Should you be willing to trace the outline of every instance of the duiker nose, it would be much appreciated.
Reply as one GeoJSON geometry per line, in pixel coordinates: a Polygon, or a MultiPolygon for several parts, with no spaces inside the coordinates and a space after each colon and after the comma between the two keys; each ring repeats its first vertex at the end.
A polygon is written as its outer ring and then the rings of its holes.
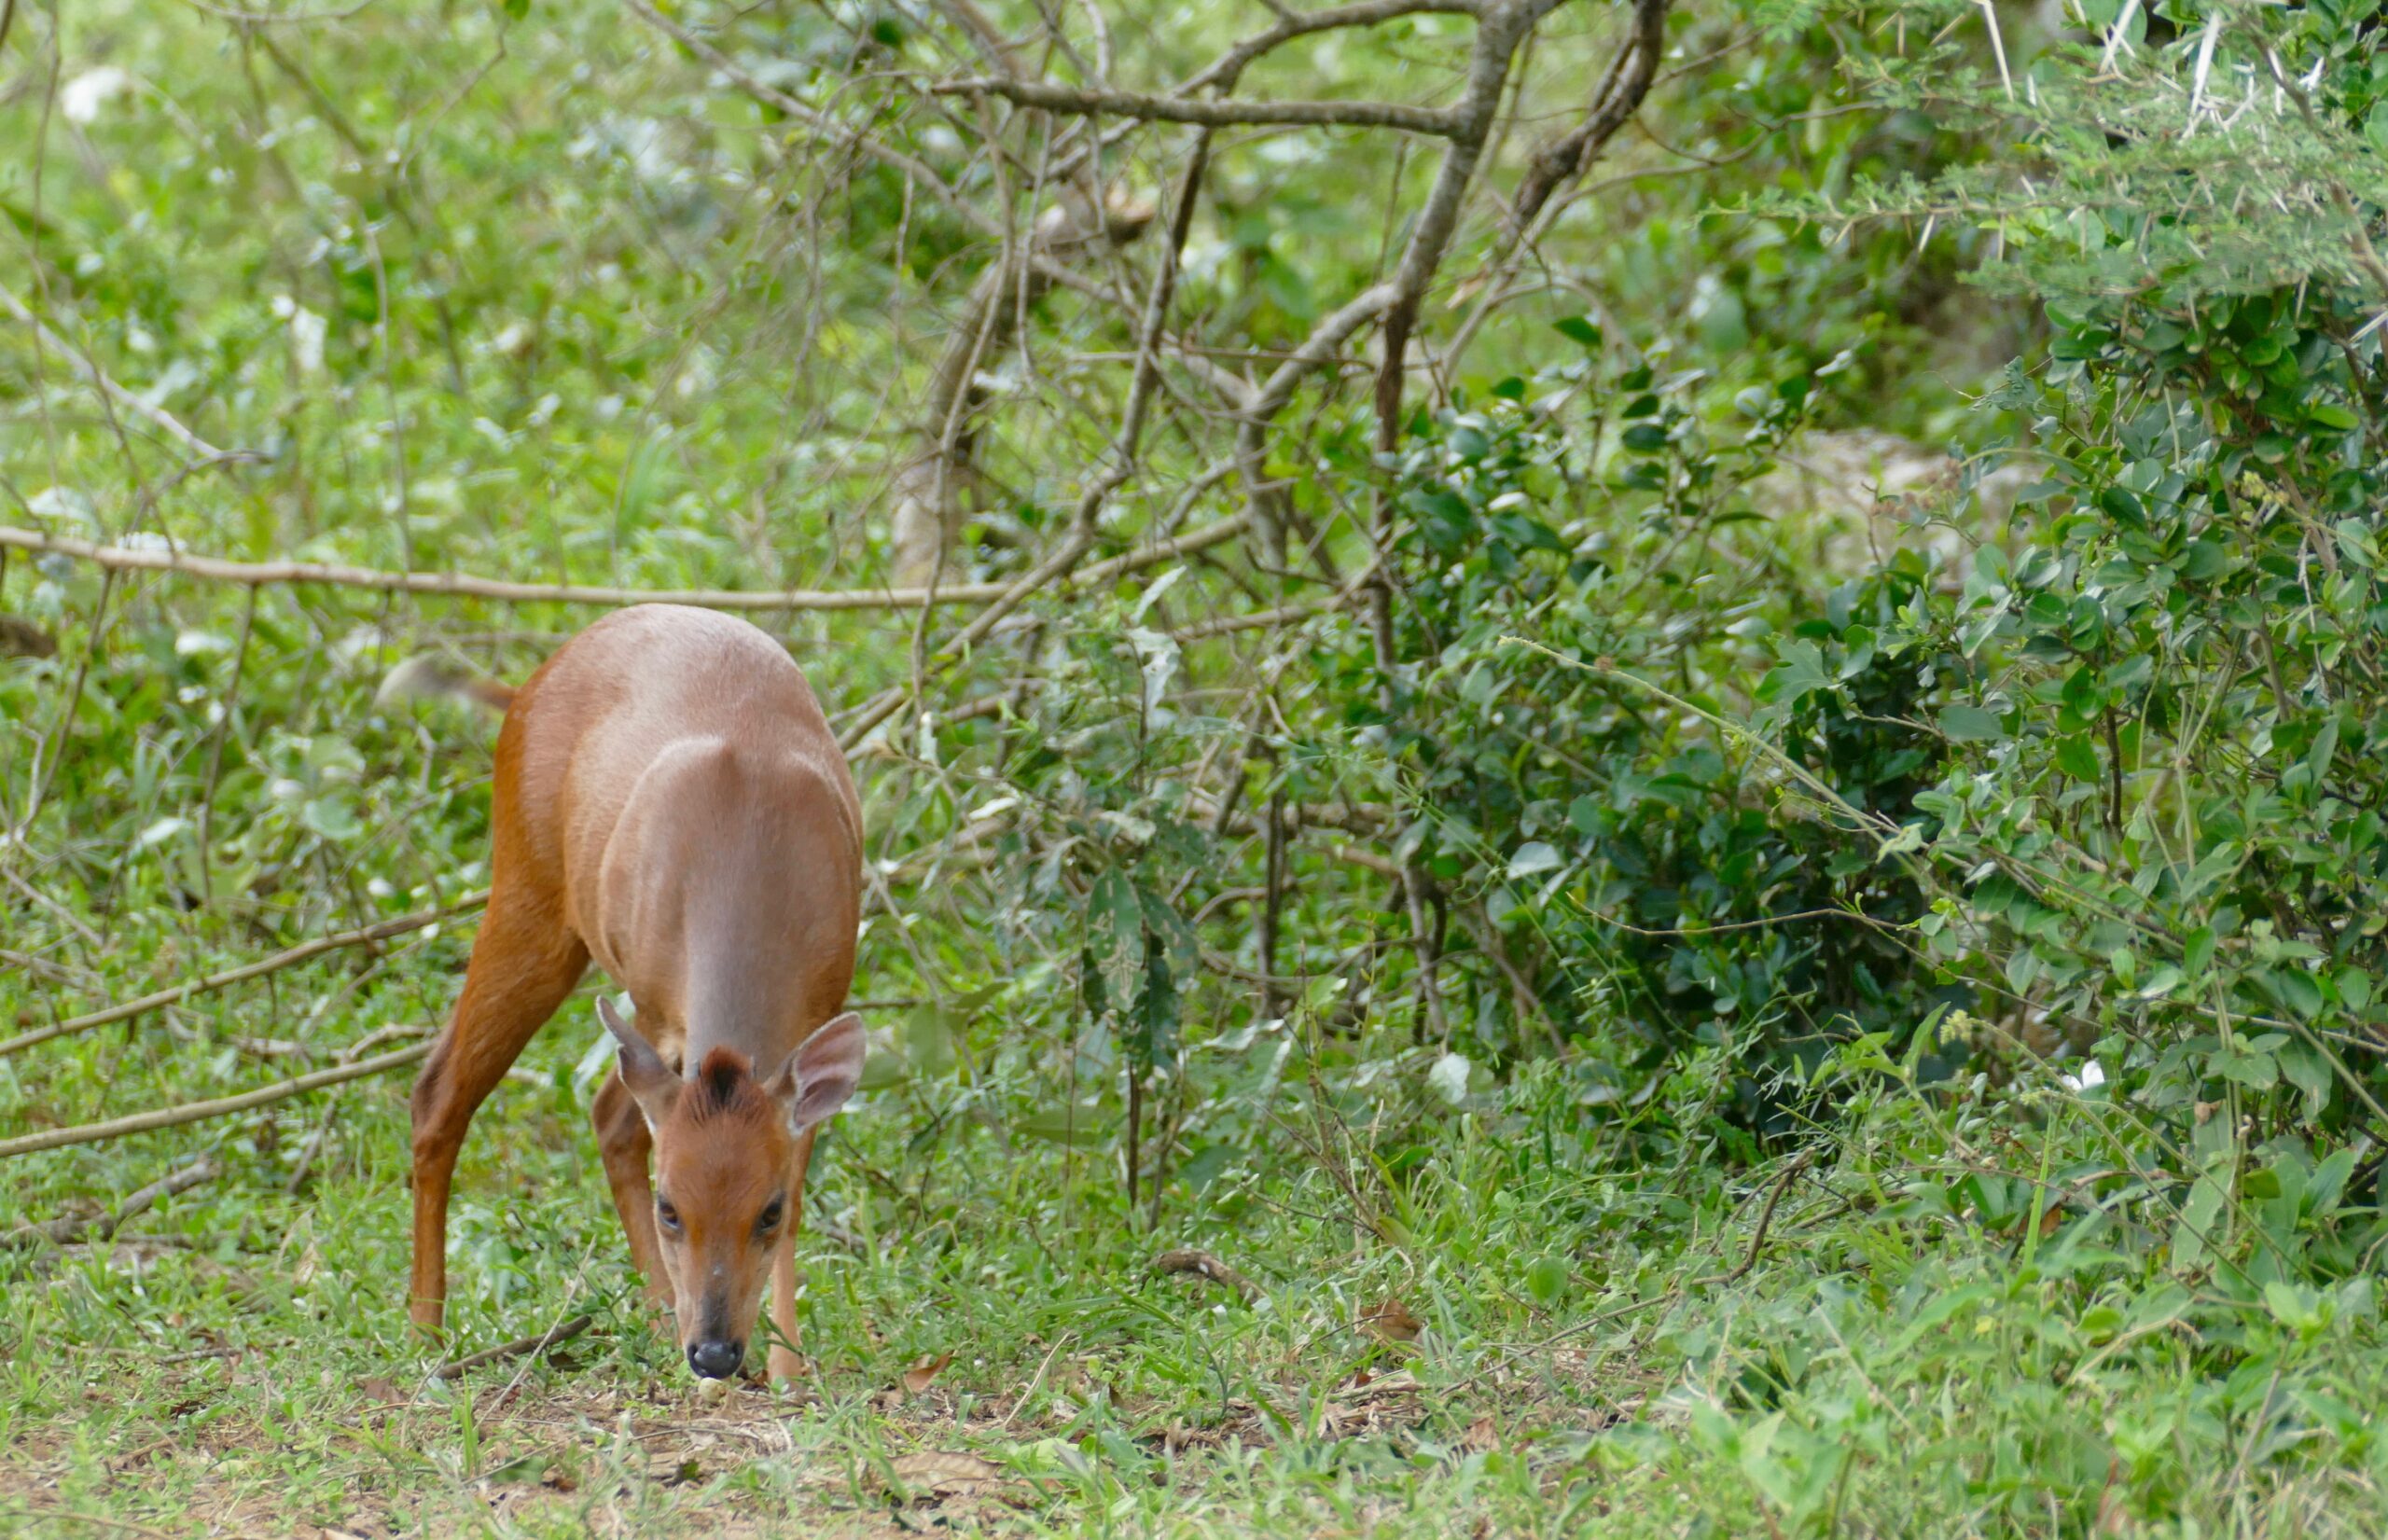
{"type": "Polygon", "coordinates": [[[726,1379],[737,1373],[743,1362],[745,1345],[742,1342],[709,1339],[687,1348],[687,1358],[693,1371],[701,1378],[712,1380],[726,1379]]]}

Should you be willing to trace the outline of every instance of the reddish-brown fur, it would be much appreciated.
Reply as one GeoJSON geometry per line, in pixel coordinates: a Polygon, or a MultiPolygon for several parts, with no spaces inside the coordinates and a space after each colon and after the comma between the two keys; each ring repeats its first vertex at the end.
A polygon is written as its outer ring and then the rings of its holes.
{"type": "Polygon", "coordinates": [[[446,1212],[459,1147],[475,1110],[595,960],[637,1003],[636,1032],[608,1018],[623,1050],[592,1109],[604,1165],[634,1257],[657,1303],[676,1306],[682,1346],[743,1344],[754,1325],[765,1269],[774,1283],[772,1375],[796,1374],[793,1243],[815,1124],[850,1092],[862,1057],[858,1023],[837,1014],[852,982],[860,899],[861,810],[844,759],[804,677],[781,646],[751,625],[710,611],[648,604],[614,613],[571,640],[515,692],[435,676],[434,687],[507,707],[495,752],[491,896],[453,1016],[414,1088],[412,1319],[436,1334],[444,1317],[446,1212]],[[774,1199],[784,1214],[776,1227],[757,1226],[774,1199]],[[673,1210],[659,1229],[658,1186],[673,1210]]]}

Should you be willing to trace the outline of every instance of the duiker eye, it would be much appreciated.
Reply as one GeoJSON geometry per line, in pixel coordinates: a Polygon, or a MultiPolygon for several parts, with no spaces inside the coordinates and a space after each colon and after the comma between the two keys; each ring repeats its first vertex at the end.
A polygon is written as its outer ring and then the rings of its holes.
{"type": "Polygon", "coordinates": [[[657,1216],[661,1227],[668,1232],[676,1235],[682,1230],[682,1222],[678,1211],[668,1201],[659,1198],[657,1201],[657,1216]]]}
{"type": "Polygon", "coordinates": [[[785,1203],[782,1198],[774,1198],[761,1213],[756,1227],[758,1233],[769,1232],[777,1229],[784,1216],[785,1203]]]}

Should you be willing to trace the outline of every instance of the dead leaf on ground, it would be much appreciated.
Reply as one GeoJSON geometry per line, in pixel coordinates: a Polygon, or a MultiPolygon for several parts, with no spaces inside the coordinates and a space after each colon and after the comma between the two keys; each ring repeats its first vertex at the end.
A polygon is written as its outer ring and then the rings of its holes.
{"type": "Polygon", "coordinates": [[[914,1496],[972,1495],[999,1487],[1008,1479],[1004,1468],[977,1455],[963,1451],[926,1450],[896,1458],[888,1467],[892,1482],[914,1496]]]}
{"type": "Polygon", "coordinates": [[[56,654],[56,641],[37,624],[17,615],[0,615],[0,657],[22,657],[34,659],[49,659],[56,654]]]}
{"type": "Polygon", "coordinates": [[[926,1391],[954,1356],[951,1352],[941,1353],[922,1355],[902,1375],[901,1382],[907,1393],[917,1395],[926,1391]]]}
{"type": "Polygon", "coordinates": [[[386,1377],[373,1376],[362,1380],[357,1386],[359,1394],[368,1401],[377,1405],[395,1405],[411,1399],[398,1390],[396,1384],[386,1377]]]}
{"type": "Polygon", "coordinates": [[[1365,1370],[1356,1373],[1344,1388],[1345,1398],[1356,1404],[1366,1404],[1381,1400],[1414,1395],[1419,1387],[1415,1377],[1407,1369],[1397,1369],[1389,1373],[1372,1374],[1365,1370]]]}
{"type": "Polygon", "coordinates": [[[1463,1448],[1475,1452],[1487,1452],[1500,1449],[1500,1439],[1494,1418],[1489,1413],[1479,1417],[1466,1429],[1462,1440],[1463,1448]]]}
{"type": "Polygon", "coordinates": [[[1399,1299],[1388,1299],[1362,1314],[1358,1324],[1361,1333],[1384,1342],[1404,1344],[1414,1342],[1423,1329],[1423,1323],[1399,1299]]]}

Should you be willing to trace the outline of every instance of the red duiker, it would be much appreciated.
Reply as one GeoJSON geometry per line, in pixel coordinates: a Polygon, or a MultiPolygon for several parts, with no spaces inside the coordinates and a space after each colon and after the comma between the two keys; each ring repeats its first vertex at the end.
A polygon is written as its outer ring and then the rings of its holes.
{"type": "Polygon", "coordinates": [[[567,643],[518,690],[459,677],[419,659],[393,672],[382,695],[455,694],[506,711],[493,762],[492,892],[455,1010],[413,1089],[413,1322],[436,1337],[445,1314],[445,1218],[458,1150],[475,1111],[595,961],[637,1004],[635,1029],[601,998],[597,1013],[618,1045],[618,1065],[596,1097],[592,1115],[607,1179],[650,1300],[675,1310],[679,1342],[697,1375],[720,1380],[741,1370],[767,1276],[773,1287],[771,1376],[797,1377],[794,1242],[816,1128],[854,1093],[865,1056],[859,1018],[839,1012],[852,983],[860,909],[861,811],[845,760],[801,672],[779,645],[745,621],[694,608],[644,604],[607,616],[567,643]]]}

